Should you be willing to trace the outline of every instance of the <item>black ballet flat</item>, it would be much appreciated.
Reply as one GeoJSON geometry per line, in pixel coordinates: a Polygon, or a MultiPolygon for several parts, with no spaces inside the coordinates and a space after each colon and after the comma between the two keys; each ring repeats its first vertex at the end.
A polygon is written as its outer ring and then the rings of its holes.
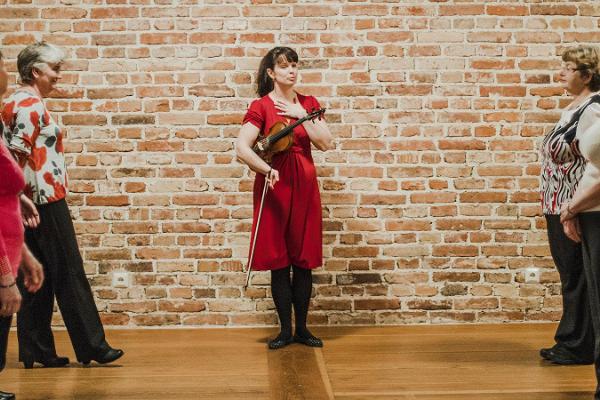
{"type": "Polygon", "coordinates": [[[268,348],[271,349],[279,349],[284,347],[292,343],[293,343],[293,339],[291,336],[287,337],[283,337],[280,335],[273,339],[269,341],[268,342],[268,348]]]}
{"type": "Polygon", "coordinates": [[[14,393],[0,391],[0,400],[15,400],[16,398],[14,393]]]}
{"type": "MultiPolygon", "coordinates": [[[[34,360],[29,360],[23,361],[24,367],[26,369],[32,369],[35,362],[42,364],[44,368],[59,368],[67,366],[70,362],[69,358],[65,357],[60,357],[56,356],[48,359],[43,359],[32,361],[34,360]]],[[[0,396],[0,400],[2,399],[0,396]]]]}
{"type": "Polygon", "coordinates": [[[297,343],[303,344],[310,347],[323,347],[323,343],[322,340],[316,337],[311,335],[312,336],[305,337],[298,335],[294,335],[293,340],[297,343]]]}
{"type": "Polygon", "coordinates": [[[85,360],[81,360],[82,364],[86,365],[90,364],[91,361],[95,361],[100,364],[107,364],[115,361],[120,358],[124,355],[124,351],[120,349],[109,348],[103,353],[95,356],[90,359],[85,360]]]}

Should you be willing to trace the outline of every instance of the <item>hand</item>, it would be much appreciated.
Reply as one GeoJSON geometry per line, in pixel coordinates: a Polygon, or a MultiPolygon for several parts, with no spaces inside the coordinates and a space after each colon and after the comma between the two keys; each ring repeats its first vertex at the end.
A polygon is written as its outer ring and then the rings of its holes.
{"type": "Polygon", "coordinates": [[[43,283],[44,279],[43,267],[24,244],[22,252],[22,262],[20,267],[23,273],[24,277],[24,284],[28,291],[32,293],[38,291],[41,287],[43,283]]]}
{"type": "Polygon", "coordinates": [[[21,209],[22,218],[24,226],[31,228],[35,228],[39,225],[40,221],[39,214],[35,205],[26,195],[22,194],[20,197],[21,209]]]}
{"type": "Polygon", "coordinates": [[[279,99],[275,99],[274,102],[275,108],[279,111],[278,115],[289,117],[296,119],[300,119],[304,117],[308,114],[306,110],[298,103],[290,103],[283,101],[279,99]]]}
{"type": "Polygon", "coordinates": [[[276,170],[271,168],[270,173],[268,173],[266,177],[268,181],[269,187],[273,190],[275,185],[279,180],[279,172],[276,170]]]}
{"type": "Polygon", "coordinates": [[[7,317],[12,315],[19,310],[21,302],[21,295],[15,283],[15,278],[11,275],[4,275],[0,277],[0,284],[4,286],[13,285],[13,286],[6,288],[0,288],[0,316],[7,317]]]}
{"type": "Polygon", "coordinates": [[[567,237],[577,243],[581,242],[581,237],[579,225],[579,222],[577,218],[571,218],[563,222],[563,229],[567,237]]]}

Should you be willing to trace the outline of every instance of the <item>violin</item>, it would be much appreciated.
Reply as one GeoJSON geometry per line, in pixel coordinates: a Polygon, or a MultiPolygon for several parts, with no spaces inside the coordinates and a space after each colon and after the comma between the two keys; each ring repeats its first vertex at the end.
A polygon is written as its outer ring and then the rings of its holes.
{"type": "Polygon", "coordinates": [[[255,153],[265,161],[270,164],[273,155],[285,151],[290,148],[293,143],[293,129],[306,121],[321,118],[326,109],[324,108],[313,111],[302,118],[289,125],[282,121],[275,123],[266,135],[259,135],[255,143],[252,148],[255,153]]]}

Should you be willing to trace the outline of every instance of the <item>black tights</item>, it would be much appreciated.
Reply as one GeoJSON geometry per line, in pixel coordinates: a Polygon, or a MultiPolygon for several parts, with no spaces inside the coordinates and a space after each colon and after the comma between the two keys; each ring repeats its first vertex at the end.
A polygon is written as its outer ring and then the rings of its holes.
{"type": "Polygon", "coordinates": [[[280,335],[283,337],[290,337],[292,333],[291,312],[293,303],[295,317],[296,335],[304,337],[309,337],[313,335],[308,331],[306,324],[312,289],[312,270],[293,266],[293,279],[290,279],[290,266],[284,268],[271,271],[271,289],[273,298],[277,311],[281,327],[281,331],[280,335]]]}

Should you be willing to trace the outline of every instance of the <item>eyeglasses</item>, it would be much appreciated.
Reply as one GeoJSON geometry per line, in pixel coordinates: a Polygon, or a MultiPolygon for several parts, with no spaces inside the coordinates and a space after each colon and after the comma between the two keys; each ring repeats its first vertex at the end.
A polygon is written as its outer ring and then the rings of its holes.
{"type": "Polygon", "coordinates": [[[569,73],[573,73],[577,71],[579,71],[582,69],[575,67],[571,67],[566,65],[562,65],[560,69],[560,71],[564,71],[569,73]]]}

